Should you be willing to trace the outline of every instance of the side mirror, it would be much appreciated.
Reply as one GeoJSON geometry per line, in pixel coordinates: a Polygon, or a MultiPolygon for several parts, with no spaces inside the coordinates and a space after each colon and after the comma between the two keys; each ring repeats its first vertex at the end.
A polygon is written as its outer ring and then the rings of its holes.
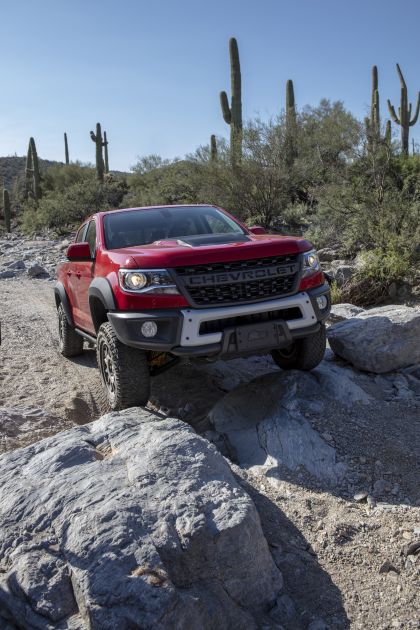
{"type": "Polygon", "coordinates": [[[85,242],[81,242],[79,243],[75,243],[70,245],[67,250],[67,258],[71,261],[91,261],[92,259],[89,243],[85,242]]]}
{"type": "Polygon", "coordinates": [[[252,226],[248,229],[254,234],[259,235],[263,234],[267,234],[267,232],[264,227],[260,226],[252,226]]]}

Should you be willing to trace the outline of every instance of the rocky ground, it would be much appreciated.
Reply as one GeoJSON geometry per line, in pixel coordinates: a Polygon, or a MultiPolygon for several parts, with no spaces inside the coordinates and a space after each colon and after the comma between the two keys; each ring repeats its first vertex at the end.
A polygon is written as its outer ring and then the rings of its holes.
{"type": "MultiPolygon", "coordinates": [[[[281,372],[268,356],[213,363],[201,362],[187,363],[154,379],[150,411],[184,420],[225,454],[239,483],[247,490],[256,505],[273,558],[284,579],[283,595],[278,599],[270,619],[286,629],[356,628],[420,628],[419,590],[420,494],[420,369],[405,369],[380,375],[357,371],[328,351],[322,365],[310,374],[281,372]]],[[[99,380],[93,351],[87,348],[82,358],[66,360],[57,353],[56,318],[51,278],[65,246],[61,241],[0,239],[0,313],[2,337],[0,371],[0,451],[8,451],[34,442],[77,424],[84,424],[99,417],[102,409],[99,380]]]]}

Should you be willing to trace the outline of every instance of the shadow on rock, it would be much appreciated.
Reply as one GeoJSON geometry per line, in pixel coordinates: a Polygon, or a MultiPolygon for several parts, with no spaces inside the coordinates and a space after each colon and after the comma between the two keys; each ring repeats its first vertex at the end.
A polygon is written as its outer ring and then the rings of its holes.
{"type": "Polygon", "coordinates": [[[200,433],[210,429],[208,414],[212,408],[227,392],[261,374],[276,369],[271,359],[264,356],[257,356],[246,359],[236,359],[229,361],[218,361],[214,362],[200,361],[187,361],[152,379],[152,386],[151,407],[176,416],[190,424],[200,433]]]}
{"type": "MultiPolygon", "coordinates": [[[[235,388],[217,402],[209,413],[208,419],[212,429],[205,435],[212,441],[234,462],[246,470],[256,466],[272,485],[285,479],[314,490],[321,490],[346,498],[364,490],[379,502],[416,504],[420,499],[418,486],[419,462],[419,449],[416,435],[419,427],[418,402],[414,395],[405,405],[400,398],[384,400],[384,394],[388,381],[374,375],[361,374],[331,359],[324,362],[311,373],[294,371],[266,373],[235,388]]],[[[403,375],[392,375],[399,380],[403,375]]]]}

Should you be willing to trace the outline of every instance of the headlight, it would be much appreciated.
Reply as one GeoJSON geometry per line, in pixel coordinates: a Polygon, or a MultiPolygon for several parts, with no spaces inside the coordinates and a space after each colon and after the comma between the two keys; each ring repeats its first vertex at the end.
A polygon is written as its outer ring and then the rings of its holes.
{"type": "Polygon", "coordinates": [[[164,269],[154,270],[133,270],[119,269],[119,281],[121,288],[125,291],[136,293],[180,294],[168,271],[164,269]]]}
{"type": "Polygon", "coordinates": [[[320,270],[320,264],[316,250],[311,250],[303,254],[303,275],[305,276],[310,275],[315,272],[320,270]]]}
{"type": "Polygon", "coordinates": [[[144,288],[147,284],[147,277],[144,273],[136,272],[134,273],[127,273],[124,278],[124,280],[126,287],[132,290],[138,290],[144,288]]]}

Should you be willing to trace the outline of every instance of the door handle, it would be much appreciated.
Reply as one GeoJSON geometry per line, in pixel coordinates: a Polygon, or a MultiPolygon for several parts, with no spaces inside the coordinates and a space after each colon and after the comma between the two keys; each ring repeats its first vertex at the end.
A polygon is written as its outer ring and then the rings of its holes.
{"type": "Polygon", "coordinates": [[[72,274],[72,272],[71,271],[67,271],[67,275],[70,277],[72,274]]]}
{"type": "Polygon", "coordinates": [[[76,272],[77,279],[78,277],[80,280],[81,275],[81,272],[76,272]]]}

